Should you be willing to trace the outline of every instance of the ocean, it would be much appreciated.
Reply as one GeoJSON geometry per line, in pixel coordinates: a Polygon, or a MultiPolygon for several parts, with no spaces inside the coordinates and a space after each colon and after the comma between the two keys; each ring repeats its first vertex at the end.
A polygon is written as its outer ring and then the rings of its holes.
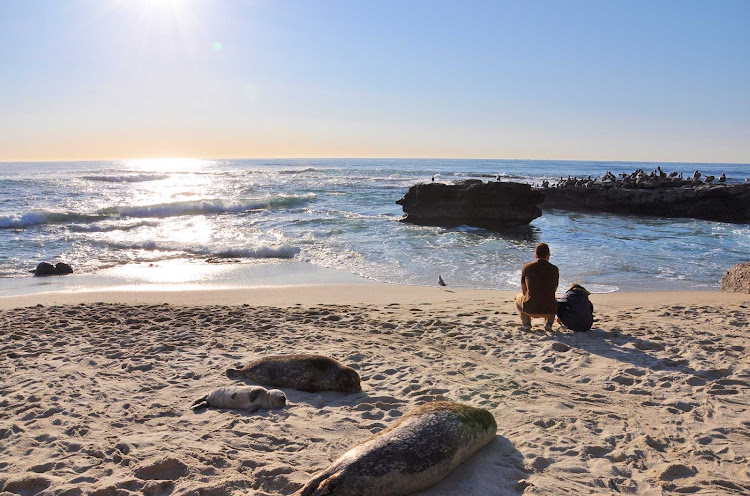
{"type": "Polygon", "coordinates": [[[465,179],[502,180],[536,184],[569,176],[582,177],[657,168],[691,175],[695,169],[718,177],[724,171],[730,182],[740,182],[750,175],[750,165],[665,163],[506,160],[378,159],[292,159],[214,160],[154,159],[150,160],[0,164],[0,279],[30,278],[29,271],[42,261],[71,263],[77,274],[102,274],[109,270],[134,271],[145,266],[180,262],[197,271],[206,262],[260,266],[328,268],[377,282],[435,286],[439,274],[452,287],[518,290],[521,264],[533,259],[534,246],[541,241],[550,244],[553,262],[560,268],[562,288],[575,281],[598,293],[622,290],[715,290],[728,267],[750,258],[750,226],[686,219],[652,218],[548,210],[528,226],[497,233],[466,226],[451,228],[417,226],[399,222],[401,207],[395,203],[416,182],[451,182],[465,179]]]}

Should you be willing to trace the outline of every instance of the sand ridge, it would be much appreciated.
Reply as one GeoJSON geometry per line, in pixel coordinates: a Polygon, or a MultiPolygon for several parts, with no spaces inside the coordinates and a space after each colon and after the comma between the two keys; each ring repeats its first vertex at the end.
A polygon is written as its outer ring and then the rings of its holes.
{"type": "Polygon", "coordinates": [[[96,304],[27,307],[0,310],[0,488],[8,494],[178,495],[290,495],[335,458],[426,401],[449,399],[489,409],[498,421],[498,437],[424,495],[608,493],[667,494],[747,494],[750,490],[750,370],[747,303],[701,304],[697,301],[633,306],[601,305],[592,333],[520,329],[511,298],[482,298],[382,304],[292,306],[96,304]],[[215,387],[232,384],[223,371],[265,354],[322,352],[356,369],[362,378],[363,393],[307,393],[285,388],[289,403],[284,409],[251,413],[233,410],[190,411],[191,402],[215,387]]]}

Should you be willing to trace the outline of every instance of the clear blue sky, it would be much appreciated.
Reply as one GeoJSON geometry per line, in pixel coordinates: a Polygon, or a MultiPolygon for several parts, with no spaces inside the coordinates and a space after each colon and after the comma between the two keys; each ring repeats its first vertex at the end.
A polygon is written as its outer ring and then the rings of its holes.
{"type": "Polygon", "coordinates": [[[2,0],[0,12],[0,160],[58,160],[151,157],[456,157],[739,162],[750,163],[750,1],[631,0],[511,1],[107,0],[2,0]]]}

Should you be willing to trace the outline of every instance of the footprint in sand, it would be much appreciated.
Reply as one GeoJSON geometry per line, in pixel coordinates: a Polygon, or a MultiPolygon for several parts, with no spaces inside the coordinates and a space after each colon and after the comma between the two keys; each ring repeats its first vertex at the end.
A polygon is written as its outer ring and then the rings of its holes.
{"type": "Polygon", "coordinates": [[[2,492],[12,493],[22,495],[28,494],[30,495],[39,493],[45,490],[52,484],[52,480],[47,478],[36,475],[24,475],[19,478],[8,480],[2,487],[2,492]]]}
{"type": "Polygon", "coordinates": [[[620,384],[624,386],[631,386],[635,384],[635,380],[632,376],[620,374],[610,377],[610,380],[616,383],[620,384]]]}
{"type": "Polygon", "coordinates": [[[692,403],[681,401],[675,401],[665,404],[666,410],[673,414],[689,413],[696,407],[700,405],[697,403],[692,403]]]}
{"type": "Polygon", "coordinates": [[[662,481],[672,481],[676,479],[680,479],[694,476],[698,473],[696,467],[673,463],[660,466],[655,469],[658,476],[657,478],[662,481]]]}
{"type": "MultiPolygon", "coordinates": [[[[291,481],[285,476],[295,471],[290,467],[276,467],[272,468],[262,469],[253,475],[255,480],[252,484],[252,488],[255,490],[269,491],[274,492],[284,492],[289,486],[291,481]]],[[[229,493],[221,493],[225,494],[229,493]]]]}

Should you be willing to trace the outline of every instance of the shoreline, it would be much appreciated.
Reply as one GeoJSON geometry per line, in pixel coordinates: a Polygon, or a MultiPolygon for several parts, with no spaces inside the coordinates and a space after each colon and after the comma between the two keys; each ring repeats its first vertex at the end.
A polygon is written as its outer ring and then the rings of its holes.
{"type": "MultiPolygon", "coordinates": [[[[260,304],[264,306],[290,306],[296,304],[386,304],[394,301],[415,302],[426,297],[435,301],[449,301],[452,295],[463,299],[492,298],[511,301],[518,290],[461,288],[388,283],[369,280],[354,274],[305,262],[284,260],[214,263],[190,260],[172,260],[148,264],[144,263],[125,264],[93,273],[76,273],[64,276],[0,278],[0,309],[42,303],[47,305],[104,302],[148,303],[153,302],[194,305],[203,304],[260,304]]],[[[624,289],[603,293],[592,292],[592,302],[630,301],[642,306],[652,300],[678,303],[682,299],[703,299],[710,302],[741,301],[729,293],[722,293],[718,290],[672,289],[624,289]]],[[[558,298],[566,289],[559,287],[558,298]]]]}
{"type": "MultiPolygon", "coordinates": [[[[220,305],[224,306],[245,305],[271,307],[330,305],[385,305],[392,304],[411,305],[428,302],[432,304],[470,304],[480,302],[509,306],[503,310],[515,312],[513,300],[518,291],[483,289],[446,288],[379,283],[363,280],[363,282],[326,282],[316,283],[238,287],[187,287],[182,286],[153,288],[149,286],[112,287],[87,290],[38,292],[18,295],[0,296],[0,310],[41,304],[51,306],[102,303],[119,303],[131,305],[162,304],[185,306],[220,305]]],[[[750,304],[750,295],[715,291],[682,291],[667,290],[663,291],[622,292],[591,294],[590,299],[595,306],[611,309],[642,308],[682,304],[705,305],[737,305],[750,304]]]]}

